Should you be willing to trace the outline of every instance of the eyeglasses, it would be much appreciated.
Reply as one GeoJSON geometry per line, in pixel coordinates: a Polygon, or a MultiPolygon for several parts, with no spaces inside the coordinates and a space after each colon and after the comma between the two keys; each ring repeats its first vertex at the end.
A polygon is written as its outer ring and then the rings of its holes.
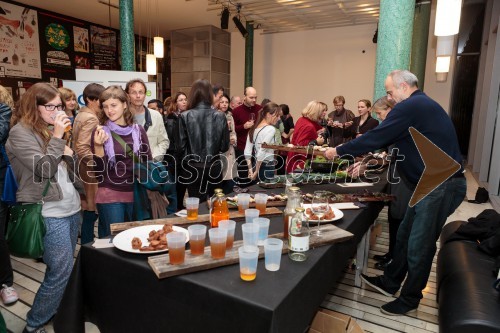
{"type": "Polygon", "coordinates": [[[55,109],[63,111],[65,110],[65,106],[61,104],[57,105],[48,104],[46,105],[41,105],[39,106],[44,106],[47,111],[51,112],[55,110],[55,109]]]}

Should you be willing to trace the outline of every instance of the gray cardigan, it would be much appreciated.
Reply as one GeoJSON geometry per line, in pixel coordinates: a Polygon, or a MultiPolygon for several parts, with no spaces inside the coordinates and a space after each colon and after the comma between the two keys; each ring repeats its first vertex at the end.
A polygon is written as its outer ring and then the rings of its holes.
{"type": "Polygon", "coordinates": [[[57,165],[63,160],[68,165],[68,173],[73,184],[78,191],[83,193],[83,184],[77,175],[75,175],[76,158],[76,154],[72,157],[63,155],[65,144],[65,140],[53,137],[50,140],[45,152],[43,151],[44,141],[31,129],[20,123],[18,123],[10,130],[9,137],[6,143],[5,148],[18,184],[17,201],[21,203],[31,203],[38,202],[42,197],[42,193],[48,179],[52,181],[44,201],[57,201],[62,200],[62,192],[60,187],[54,177],[57,171],[57,165]]]}

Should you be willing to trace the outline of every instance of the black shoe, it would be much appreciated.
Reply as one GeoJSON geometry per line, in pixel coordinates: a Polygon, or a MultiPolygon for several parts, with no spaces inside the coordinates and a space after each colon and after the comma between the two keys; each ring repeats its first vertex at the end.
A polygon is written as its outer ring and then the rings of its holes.
{"type": "Polygon", "coordinates": [[[389,252],[383,255],[374,255],[373,258],[374,260],[379,261],[386,261],[392,259],[392,257],[389,252]]]}
{"type": "Polygon", "coordinates": [[[361,279],[367,284],[381,293],[386,296],[393,296],[397,291],[397,290],[394,292],[390,292],[390,291],[386,289],[381,280],[381,276],[376,276],[370,277],[364,274],[361,274],[361,279]]]}
{"type": "Polygon", "coordinates": [[[387,266],[392,262],[392,259],[387,260],[389,261],[381,261],[375,264],[374,267],[377,269],[384,271],[387,266]]]}
{"type": "Polygon", "coordinates": [[[397,315],[404,315],[409,313],[416,312],[418,305],[414,306],[410,306],[406,304],[398,298],[386,304],[381,306],[380,308],[381,312],[385,314],[394,316],[397,315]]]}

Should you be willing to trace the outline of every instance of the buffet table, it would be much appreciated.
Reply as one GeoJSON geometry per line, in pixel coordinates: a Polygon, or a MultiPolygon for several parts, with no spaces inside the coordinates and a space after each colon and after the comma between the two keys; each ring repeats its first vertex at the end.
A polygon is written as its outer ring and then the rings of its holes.
{"type": "MultiPolygon", "coordinates": [[[[241,281],[238,264],[159,280],[148,264],[148,255],[127,253],[114,248],[96,249],[89,245],[82,246],[54,323],[55,332],[84,332],[84,322],[89,321],[97,325],[101,333],[116,332],[304,332],[307,328],[328,291],[340,276],[348,261],[355,253],[358,244],[383,207],[382,202],[370,202],[364,208],[356,210],[344,210],[344,218],[333,223],[339,227],[352,233],[354,237],[344,242],[311,249],[305,262],[292,262],[286,255],[282,257],[280,271],[272,272],[265,270],[263,259],[259,260],[256,280],[252,282],[241,281]]],[[[330,190],[337,193],[345,193],[362,190],[363,188],[343,188],[335,184],[301,185],[301,191],[311,193],[319,189],[330,190]]],[[[282,216],[271,217],[269,234],[282,232],[282,216]]],[[[376,193],[384,190],[386,183],[383,181],[365,188],[376,193]]],[[[241,219],[237,223],[235,239],[241,239],[241,219]]],[[[269,193],[282,193],[284,188],[265,190],[269,193]]],[[[263,190],[256,185],[249,190],[263,190]]]]}

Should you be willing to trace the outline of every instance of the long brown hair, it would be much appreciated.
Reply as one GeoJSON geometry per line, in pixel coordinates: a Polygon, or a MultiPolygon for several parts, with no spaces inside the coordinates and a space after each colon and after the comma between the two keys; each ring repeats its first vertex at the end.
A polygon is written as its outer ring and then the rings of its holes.
{"type": "Polygon", "coordinates": [[[179,91],[179,92],[176,93],[175,97],[171,99],[170,105],[168,106],[167,115],[178,112],[177,111],[177,104],[178,98],[181,96],[185,96],[187,99],[187,95],[184,93],[179,91]]]}
{"type": "Polygon", "coordinates": [[[50,139],[50,135],[47,130],[48,124],[43,119],[38,109],[38,106],[46,104],[58,96],[60,97],[62,105],[65,105],[65,101],[56,87],[44,82],[39,82],[30,87],[22,96],[19,103],[19,107],[13,113],[11,120],[11,126],[21,123],[27,127],[30,128],[44,140],[46,145],[50,139]]]}
{"type": "Polygon", "coordinates": [[[195,108],[199,103],[203,102],[209,105],[213,104],[214,97],[212,89],[210,82],[204,79],[200,79],[195,81],[192,85],[188,98],[188,104],[187,109],[189,110],[195,108]]]}
{"type": "MultiPolygon", "coordinates": [[[[134,117],[130,110],[129,103],[127,95],[120,85],[111,85],[104,90],[99,97],[100,106],[102,111],[102,104],[106,101],[110,99],[116,99],[123,103],[124,101],[126,104],[126,108],[124,111],[124,119],[127,125],[130,126],[134,123],[134,117]]],[[[100,124],[104,125],[108,118],[103,110],[99,116],[100,124]]]]}
{"type": "Polygon", "coordinates": [[[254,124],[249,131],[248,135],[249,135],[250,142],[254,143],[253,142],[253,135],[257,127],[265,118],[267,114],[275,115],[276,113],[280,111],[280,106],[277,104],[273,102],[269,102],[258,112],[258,116],[257,119],[254,124]]]}

